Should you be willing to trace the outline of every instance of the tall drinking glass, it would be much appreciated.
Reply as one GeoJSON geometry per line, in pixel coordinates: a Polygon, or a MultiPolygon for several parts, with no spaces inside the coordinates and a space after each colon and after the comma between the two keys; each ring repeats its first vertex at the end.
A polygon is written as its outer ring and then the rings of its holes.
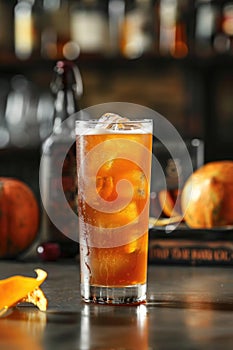
{"type": "Polygon", "coordinates": [[[77,170],[78,178],[78,197],[81,285],[81,295],[84,301],[88,302],[114,304],[138,304],[146,301],[149,207],[152,143],[152,120],[148,119],[140,120],[130,120],[116,116],[109,119],[103,118],[99,120],[76,121],[77,170]]]}

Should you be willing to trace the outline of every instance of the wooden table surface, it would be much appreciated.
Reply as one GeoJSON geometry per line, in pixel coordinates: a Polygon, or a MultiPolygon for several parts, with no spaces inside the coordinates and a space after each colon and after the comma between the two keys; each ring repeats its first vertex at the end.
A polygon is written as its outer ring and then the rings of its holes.
{"type": "Polygon", "coordinates": [[[148,303],[138,306],[116,306],[94,305],[85,304],[80,301],[79,288],[79,268],[78,261],[64,261],[52,263],[44,263],[36,261],[26,262],[7,261],[1,260],[0,265],[0,279],[16,274],[34,276],[34,269],[40,267],[48,272],[48,276],[42,287],[49,304],[47,313],[38,311],[36,307],[25,304],[16,308],[8,315],[0,319],[0,350],[41,350],[45,349],[57,350],[61,349],[72,350],[133,350],[155,350],[178,349],[197,350],[201,349],[222,350],[233,349],[233,288],[232,267],[153,266],[149,266],[148,277],[148,303]]]}

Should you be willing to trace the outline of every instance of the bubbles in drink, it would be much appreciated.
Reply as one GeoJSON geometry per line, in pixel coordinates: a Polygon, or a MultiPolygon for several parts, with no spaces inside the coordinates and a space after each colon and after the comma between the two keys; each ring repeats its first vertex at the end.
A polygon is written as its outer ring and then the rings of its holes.
{"type": "Polygon", "coordinates": [[[104,284],[112,286],[117,286],[124,285],[135,284],[146,279],[146,266],[148,237],[146,232],[143,236],[126,245],[120,247],[105,249],[91,248],[91,261],[92,269],[91,282],[94,284],[104,284]]]}

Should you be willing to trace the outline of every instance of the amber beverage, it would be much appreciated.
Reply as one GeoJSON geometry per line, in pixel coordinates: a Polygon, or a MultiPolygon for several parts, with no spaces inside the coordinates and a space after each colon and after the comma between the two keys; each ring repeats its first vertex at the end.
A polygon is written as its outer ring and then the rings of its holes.
{"type": "Polygon", "coordinates": [[[146,301],[148,237],[150,179],[151,165],[152,135],[152,120],[131,120],[110,114],[102,117],[98,120],[76,121],[77,168],[78,180],[78,198],[80,245],[81,289],[82,298],[88,302],[120,304],[137,304],[146,301]]]}

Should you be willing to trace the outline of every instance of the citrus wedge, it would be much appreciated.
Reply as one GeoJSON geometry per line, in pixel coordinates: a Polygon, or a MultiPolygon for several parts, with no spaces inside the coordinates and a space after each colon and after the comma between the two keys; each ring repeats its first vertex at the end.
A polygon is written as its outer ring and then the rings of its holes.
{"type": "Polygon", "coordinates": [[[6,312],[10,308],[21,302],[28,302],[32,303],[37,306],[40,310],[45,311],[47,308],[47,299],[42,291],[39,287],[45,280],[48,274],[44,270],[40,269],[36,269],[37,278],[29,277],[25,277],[20,275],[16,275],[2,280],[0,280],[0,316],[6,312]]]}

